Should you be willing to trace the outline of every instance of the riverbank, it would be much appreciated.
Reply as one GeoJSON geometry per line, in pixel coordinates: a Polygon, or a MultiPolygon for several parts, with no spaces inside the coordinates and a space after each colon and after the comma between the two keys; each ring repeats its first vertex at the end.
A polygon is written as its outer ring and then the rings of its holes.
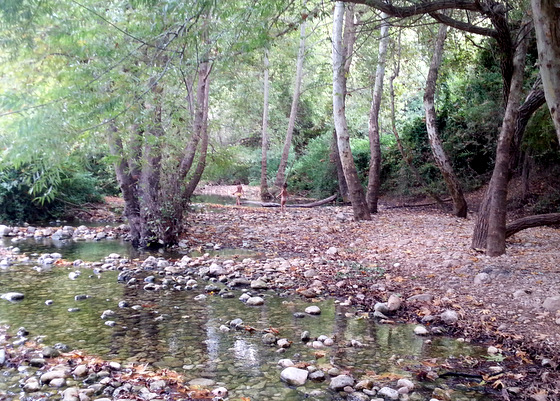
{"type": "MultiPolygon", "coordinates": [[[[189,226],[183,242],[191,249],[233,248],[253,250],[262,255],[262,260],[283,260],[263,271],[251,264],[244,273],[250,279],[263,278],[270,286],[307,299],[332,297],[345,304],[353,305],[371,318],[389,324],[393,321],[406,321],[422,324],[430,335],[449,334],[466,341],[479,342],[496,350],[490,358],[501,371],[489,376],[488,365],[468,368],[483,375],[488,386],[503,391],[503,399],[540,401],[557,400],[560,393],[557,367],[559,362],[560,322],[558,303],[559,274],[557,262],[560,258],[560,232],[556,229],[544,227],[526,230],[516,234],[508,242],[507,255],[492,259],[469,248],[474,219],[457,219],[440,211],[426,208],[380,208],[380,213],[369,222],[353,222],[350,208],[332,206],[310,209],[289,209],[284,214],[275,208],[242,207],[213,205],[203,207],[189,216],[189,226]],[[381,306],[393,294],[399,296],[400,307],[391,314],[381,306]]],[[[428,371],[416,371],[417,375],[429,381],[428,371]]]]}
{"type": "Polygon", "coordinates": [[[428,294],[413,301],[406,301],[398,315],[400,319],[437,326],[442,323],[441,313],[452,311],[458,318],[450,324],[445,324],[445,333],[497,347],[504,356],[510,370],[498,378],[497,388],[510,386],[523,388],[522,394],[509,394],[510,399],[526,399],[539,401],[560,399],[560,376],[557,371],[560,361],[560,230],[548,226],[524,230],[508,239],[506,254],[495,259],[469,248],[475,219],[472,214],[466,219],[459,219],[434,208],[381,206],[379,213],[368,222],[354,222],[350,208],[328,207],[307,210],[290,208],[285,214],[273,209],[238,207],[213,207],[210,212],[196,217],[195,229],[188,234],[190,240],[204,242],[211,239],[229,247],[245,246],[289,258],[298,257],[307,261],[307,266],[315,269],[320,276],[307,279],[304,275],[305,270],[293,265],[291,272],[301,283],[298,293],[307,295],[313,282],[320,281],[325,289],[320,294],[337,297],[366,311],[373,311],[375,303],[387,301],[391,294],[399,294],[402,299],[428,294]]]}

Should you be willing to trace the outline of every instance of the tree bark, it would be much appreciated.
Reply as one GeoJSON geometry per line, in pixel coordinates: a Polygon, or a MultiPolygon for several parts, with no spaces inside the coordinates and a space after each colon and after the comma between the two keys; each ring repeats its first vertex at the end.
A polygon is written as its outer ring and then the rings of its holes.
{"type": "Polygon", "coordinates": [[[336,166],[337,177],[338,181],[339,192],[343,202],[349,202],[348,193],[348,186],[345,178],[341,160],[338,147],[336,130],[334,128],[333,132],[333,136],[331,146],[331,154],[330,158],[332,163],[336,166]]]}
{"type": "Polygon", "coordinates": [[[497,145],[496,158],[493,174],[481,206],[474,231],[472,244],[473,248],[486,248],[489,256],[497,256],[505,254],[507,189],[510,174],[510,155],[512,143],[515,133],[523,82],[523,75],[528,42],[526,35],[527,27],[520,32],[522,38],[516,50],[513,62],[514,72],[512,76],[506,109],[497,145]]]}
{"type": "Polygon", "coordinates": [[[346,47],[343,43],[344,3],[337,1],[334,8],[333,39],[333,47],[332,51],[333,65],[333,114],[340,157],[349,190],[349,197],[352,204],[355,220],[370,220],[371,216],[368,209],[363,189],[361,185],[351,151],[349,136],[345,112],[346,82],[346,76],[344,70],[344,66],[347,58],[346,47]]]}
{"type": "Polygon", "coordinates": [[[264,67],[263,72],[263,107],[262,130],[261,153],[261,167],[260,190],[260,197],[262,201],[270,200],[271,196],[268,190],[267,173],[267,154],[269,145],[268,128],[269,94],[269,68],[268,49],[265,49],[263,60],[264,67]]]}
{"type": "Polygon", "coordinates": [[[368,178],[367,194],[366,198],[370,213],[377,213],[378,209],[378,202],[381,183],[381,153],[380,142],[379,113],[383,90],[386,59],[387,47],[389,39],[389,24],[387,20],[389,16],[385,13],[381,13],[382,22],[380,29],[380,35],[377,66],[371,106],[369,118],[369,127],[368,131],[370,146],[370,162],[368,178]]]}
{"type": "Polygon", "coordinates": [[[436,43],[428,75],[424,97],[424,104],[426,119],[426,125],[432,151],[436,163],[443,177],[449,192],[453,201],[453,213],[458,217],[467,217],[467,205],[459,182],[454,173],[453,169],[443,148],[437,127],[435,105],[434,98],[438,73],[442,60],[444,44],[447,32],[447,26],[441,23],[437,36],[436,43]]]}
{"type": "Polygon", "coordinates": [[[560,9],[556,0],[531,0],[538,52],[540,73],[542,78],[544,91],[547,104],[549,108],[556,131],[559,142],[560,142],[560,9]]]}
{"type": "MultiPolygon", "coordinates": [[[[333,195],[324,199],[304,204],[287,204],[286,207],[291,208],[311,208],[324,205],[335,201],[338,196],[337,193],[333,195]]],[[[245,201],[242,203],[251,204],[256,204],[262,207],[281,207],[280,203],[270,202],[259,202],[245,201]]]]}
{"type": "Polygon", "coordinates": [[[300,41],[297,60],[295,81],[289,120],[285,141],[275,182],[276,187],[281,188],[286,180],[286,171],[295,123],[297,116],[297,112],[303,76],[303,67],[305,56],[305,41],[306,21],[305,19],[301,22],[300,29],[300,41]]]}
{"type": "Polygon", "coordinates": [[[560,224],[560,213],[550,213],[552,214],[535,215],[522,218],[513,221],[506,226],[506,230],[505,237],[507,238],[513,235],[518,232],[528,228],[550,225],[556,225],[560,224]]]}

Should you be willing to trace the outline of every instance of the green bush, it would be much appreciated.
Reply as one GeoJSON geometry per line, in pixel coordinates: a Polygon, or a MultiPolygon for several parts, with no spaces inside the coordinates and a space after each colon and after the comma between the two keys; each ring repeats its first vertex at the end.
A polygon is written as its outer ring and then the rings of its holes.
{"type": "Polygon", "coordinates": [[[332,133],[329,132],[310,140],[302,155],[294,164],[288,179],[289,187],[296,191],[308,193],[315,197],[321,197],[331,195],[338,190],[338,184],[336,168],[330,160],[331,149],[332,133]]]}
{"type": "Polygon", "coordinates": [[[53,196],[46,201],[39,199],[41,194],[32,194],[28,182],[29,178],[24,169],[19,170],[13,169],[0,170],[0,221],[10,224],[20,224],[26,222],[39,222],[51,219],[64,218],[66,209],[79,207],[86,203],[98,202],[102,201],[102,195],[98,190],[98,181],[90,172],[66,172],[66,176],[61,178],[57,186],[48,189],[53,196]]]}
{"type": "Polygon", "coordinates": [[[222,147],[215,147],[207,156],[206,167],[202,179],[211,182],[218,184],[232,184],[237,181],[247,184],[250,180],[251,167],[253,163],[250,150],[242,146],[234,145],[222,147]]]}

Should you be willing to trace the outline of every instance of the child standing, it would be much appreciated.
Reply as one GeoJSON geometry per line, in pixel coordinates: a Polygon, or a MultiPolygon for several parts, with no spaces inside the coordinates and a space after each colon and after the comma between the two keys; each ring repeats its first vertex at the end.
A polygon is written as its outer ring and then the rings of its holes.
{"type": "Polygon", "coordinates": [[[240,199],[244,192],[242,186],[240,182],[238,180],[237,185],[236,192],[233,193],[234,196],[236,196],[236,205],[241,205],[240,199]]]}
{"type": "Polygon", "coordinates": [[[281,190],[280,195],[279,193],[280,198],[280,202],[281,212],[283,212],[285,211],[285,207],[288,196],[287,187],[287,183],[284,183],[281,190]]]}

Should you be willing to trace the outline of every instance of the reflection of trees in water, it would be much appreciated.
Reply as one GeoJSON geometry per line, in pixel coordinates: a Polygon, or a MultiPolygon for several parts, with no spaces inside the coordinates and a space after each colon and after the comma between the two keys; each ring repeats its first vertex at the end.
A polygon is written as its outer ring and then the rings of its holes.
{"type": "Polygon", "coordinates": [[[135,310],[130,307],[119,309],[114,320],[118,323],[113,332],[113,340],[111,346],[112,353],[126,359],[131,358],[136,359],[140,362],[153,362],[162,360],[166,356],[174,357],[180,360],[194,356],[199,358],[205,354],[203,342],[205,335],[202,325],[206,318],[204,307],[199,307],[191,300],[196,294],[188,292],[151,291],[125,286],[123,299],[132,305],[142,305],[141,309],[135,310]]]}

